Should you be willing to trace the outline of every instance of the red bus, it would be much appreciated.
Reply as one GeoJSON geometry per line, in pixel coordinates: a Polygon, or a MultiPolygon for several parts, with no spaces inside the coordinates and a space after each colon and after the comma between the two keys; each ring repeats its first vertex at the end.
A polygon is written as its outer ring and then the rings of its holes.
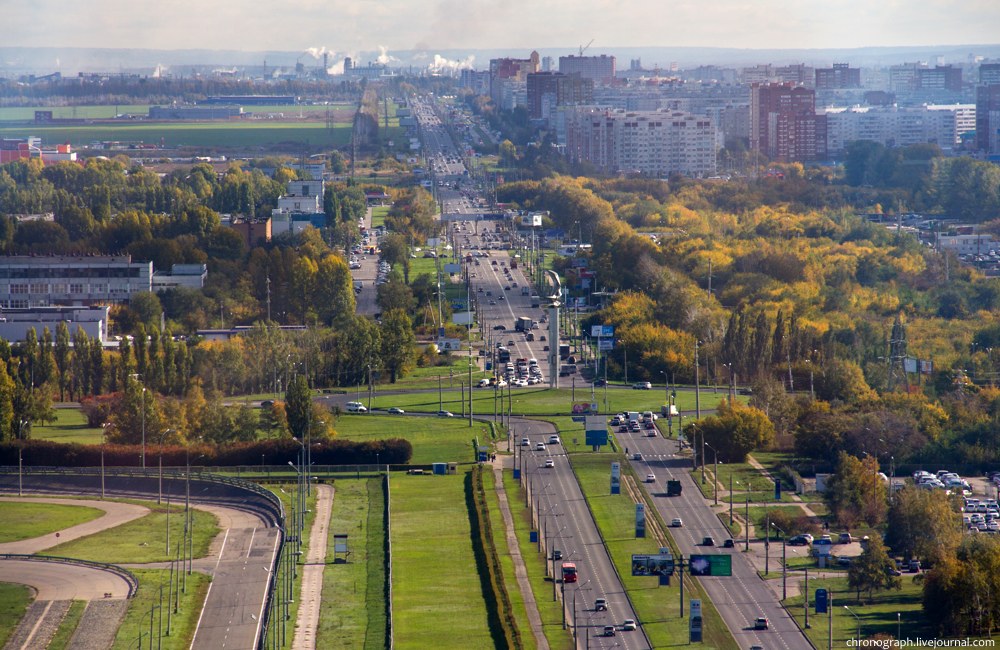
{"type": "Polygon", "coordinates": [[[577,569],[575,563],[569,562],[565,562],[561,564],[562,570],[562,577],[563,583],[576,583],[578,578],[577,569]]]}

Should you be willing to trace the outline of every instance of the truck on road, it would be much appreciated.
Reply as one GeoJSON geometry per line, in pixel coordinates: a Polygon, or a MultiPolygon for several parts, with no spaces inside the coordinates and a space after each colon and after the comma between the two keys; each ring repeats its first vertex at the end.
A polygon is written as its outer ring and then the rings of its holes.
{"type": "Polygon", "coordinates": [[[682,486],[679,480],[668,480],[666,483],[667,492],[667,496],[680,496],[682,493],[682,486]]]}
{"type": "Polygon", "coordinates": [[[515,331],[522,332],[529,332],[534,324],[534,320],[529,317],[521,316],[516,319],[515,325],[515,331]]]}

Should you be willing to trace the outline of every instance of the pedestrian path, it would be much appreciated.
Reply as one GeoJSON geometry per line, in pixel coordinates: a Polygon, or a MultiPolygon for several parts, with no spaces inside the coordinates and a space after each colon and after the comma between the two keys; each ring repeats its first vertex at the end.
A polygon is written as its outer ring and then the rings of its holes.
{"type": "Polygon", "coordinates": [[[316,638],[319,622],[323,582],[323,573],[326,563],[329,527],[334,496],[334,490],[332,486],[324,484],[318,484],[313,487],[317,491],[316,514],[310,533],[309,546],[304,566],[302,570],[302,582],[299,607],[296,621],[292,646],[293,650],[310,650],[316,648],[316,638]]]}

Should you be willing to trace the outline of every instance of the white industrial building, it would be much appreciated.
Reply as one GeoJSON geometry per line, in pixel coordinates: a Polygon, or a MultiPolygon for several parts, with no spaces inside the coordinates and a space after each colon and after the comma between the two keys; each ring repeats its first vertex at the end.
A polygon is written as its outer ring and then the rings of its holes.
{"type": "Polygon", "coordinates": [[[79,329],[83,329],[90,338],[99,340],[104,344],[108,343],[107,330],[110,308],[106,306],[99,307],[42,307],[29,309],[3,310],[0,314],[0,337],[9,342],[23,341],[29,330],[33,327],[39,340],[46,328],[51,332],[54,341],[57,327],[60,322],[66,322],[71,336],[79,329]]]}
{"type": "Polygon", "coordinates": [[[128,302],[134,293],[152,290],[152,261],[136,262],[129,255],[80,257],[62,256],[0,256],[0,308],[25,309],[31,307],[58,305],[79,306],[128,302]]]}

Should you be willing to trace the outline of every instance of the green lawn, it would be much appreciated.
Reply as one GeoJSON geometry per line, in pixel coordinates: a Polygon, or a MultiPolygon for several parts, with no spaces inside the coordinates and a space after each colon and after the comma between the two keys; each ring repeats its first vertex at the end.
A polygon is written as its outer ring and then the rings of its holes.
{"type": "Polygon", "coordinates": [[[101,427],[92,428],[87,426],[86,418],[80,408],[59,408],[54,410],[57,419],[53,423],[37,424],[32,426],[32,439],[49,440],[55,442],[67,443],[100,444],[102,440],[103,431],[101,427]]]}
{"type": "MultiPolygon", "coordinates": [[[[527,387],[512,389],[509,400],[513,415],[569,415],[572,409],[574,394],[572,388],[550,389],[546,387],[527,387]]],[[[655,391],[610,390],[607,395],[608,411],[613,412],[631,410],[659,412],[662,401],[662,394],[655,391]]],[[[438,410],[438,391],[402,395],[378,395],[372,404],[378,408],[397,406],[419,412],[433,412],[438,410]]],[[[493,414],[494,388],[475,388],[474,393],[474,412],[493,414]]],[[[457,390],[442,390],[442,408],[455,412],[461,410],[461,393],[457,390]]],[[[723,396],[702,396],[703,415],[714,412],[714,406],[723,396]],[[711,401],[711,407],[704,406],[711,401]]],[[[678,394],[678,402],[681,409],[693,408],[694,395],[678,394]]],[[[576,402],[590,402],[589,392],[579,388],[575,391],[576,402]]],[[[603,411],[604,395],[598,393],[599,406],[603,411]]],[[[504,403],[509,402],[504,388],[504,403]]]]}
{"type": "Polygon", "coordinates": [[[1,501],[0,506],[0,521],[6,522],[0,529],[0,543],[10,542],[33,538],[53,533],[60,530],[96,519],[105,513],[101,509],[70,505],[1,501]]]}
{"type": "Polygon", "coordinates": [[[370,650],[380,650],[385,647],[385,573],[383,569],[385,529],[383,518],[383,491],[380,478],[359,480],[342,479],[337,481],[330,526],[329,543],[323,585],[322,608],[317,636],[317,648],[353,650],[363,648],[370,650]],[[346,562],[334,563],[334,533],[347,533],[350,552],[346,562]]]}
{"type": "Polygon", "coordinates": [[[347,414],[340,417],[337,422],[338,437],[350,440],[372,440],[399,437],[409,440],[413,446],[414,454],[410,462],[414,464],[428,464],[436,462],[475,462],[473,438],[477,438],[480,444],[491,444],[489,426],[476,421],[470,429],[467,421],[460,418],[436,418],[378,415],[359,415],[347,414]]]}
{"type": "Polygon", "coordinates": [[[25,585],[0,582],[0,647],[4,647],[7,641],[13,633],[33,598],[33,591],[25,585]]]}
{"type": "MultiPolygon", "coordinates": [[[[502,578],[510,600],[513,613],[524,649],[530,650],[537,647],[528,617],[524,599],[518,584],[513,562],[506,538],[506,529],[496,491],[496,481],[494,473],[488,465],[483,472],[483,483],[486,501],[489,512],[493,543],[497,551],[502,569],[502,578]]],[[[508,503],[511,500],[508,494],[508,503]]],[[[535,594],[537,599],[540,594],[535,594]]]]}
{"type": "MultiPolygon", "coordinates": [[[[639,620],[654,647],[687,644],[689,620],[679,617],[679,583],[675,578],[669,587],[659,586],[656,577],[631,577],[631,555],[657,553],[659,545],[651,536],[643,539],[635,539],[635,504],[627,494],[611,495],[607,486],[611,462],[621,460],[621,454],[572,454],[573,468],[611,556],[635,609],[639,620]]],[[[705,646],[717,648],[736,648],[735,642],[706,597],[701,595],[705,605],[706,631],[705,646]]],[[[684,597],[696,597],[687,592],[684,597]]]]}
{"type": "MultiPolygon", "coordinates": [[[[167,503],[158,505],[154,502],[142,502],[152,511],[148,515],[107,530],[59,545],[45,551],[46,555],[61,556],[100,562],[119,563],[142,563],[164,561],[175,557],[177,546],[183,538],[184,503],[172,503],[169,509],[170,553],[166,553],[167,515],[167,503]]],[[[202,557],[206,555],[210,543],[219,532],[217,518],[209,513],[194,509],[193,540],[193,557],[202,557]]]]}
{"type": "MultiPolygon", "coordinates": [[[[845,604],[860,619],[861,637],[867,638],[880,633],[897,638],[897,612],[900,616],[898,629],[902,638],[917,638],[932,639],[937,637],[936,631],[925,623],[922,610],[922,588],[909,577],[904,575],[901,590],[876,593],[871,603],[863,596],[863,602],[856,599],[856,592],[847,590],[847,579],[809,579],[810,616],[810,629],[804,631],[816,647],[826,648],[828,643],[829,614],[815,614],[815,590],[822,587],[833,592],[833,607],[829,609],[833,616],[833,647],[845,647],[848,640],[857,638],[858,621],[844,608],[845,604]]],[[[784,602],[800,627],[804,627],[803,596],[797,596],[784,602]]]]}
{"type": "MultiPolygon", "coordinates": [[[[568,650],[573,647],[571,630],[562,628],[562,605],[553,598],[553,582],[547,575],[547,563],[543,554],[539,552],[538,546],[529,541],[529,534],[533,528],[530,518],[529,510],[524,506],[524,494],[518,481],[513,478],[512,472],[504,472],[503,478],[505,487],[511,507],[517,539],[536,601],[543,626],[543,632],[549,644],[550,648],[568,650]]],[[[533,637],[530,628],[524,628],[522,632],[522,638],[533,637]]]]}
{"type": "Polygon", "coordinates": [[[391,479],[391,509],[393,616],[395,647],[400,650],[408,648],[481,648],[494,646],[488,626],[486,605],[475,563],[462,474],[439,476],[394,475],[391,479]]]}
{"type": "Polygon", "coordinates": [[[79,600],[75,600],[71,603],[70,608],[59,625],[56,633],[46,649],[49,650],[64,650],[68,645],[69,641],[76,629],[87,605],[87,601],[79,600]]]}
{"type": "Polygon", "coordinates": [[[372,208],[372,221],[371,225],[373,228],[384,225],[385,219],[391,206],[377,206],[372,208]]]}
{"type": "MultiPolygon", "coordinates": [[[[0,121],[17,121],[34,120],[34,112],[38,110],[51,111],[55,119],[112,119],[118,114],[148,115],[149,104],[118,105],[57,106],[0,107],[0,121]]],[[[297,115],[300,110],[305,114],[325,114],[327,108],[342,115],[346,113],[348,118],[355,111],[352,103],[337,103],[326,106],[270,105],[243,105],[245,112],[266,113],[282,112],[291,115],[297,115]]]]}
{"type": "MultiPolygon", "coordinates": [[[[151,606],[159,606],[162,586],[163,610],[162,630],[166,632],[170,572],[165,570],[132,570],[139,580],[139,588],[134,598],[130,601],[126,615],[118,630],[112,650],[132,650],[148,643],[151,606]],[[140,645],[140,633],[143,639],[140,645]]],[[[170,616],[170,636],[160,635],[159,609],[155,610],[153,627],[154,641],[159,637],[157,647],[163,650],[181,650],[189,647],[201,612],[201,608],[207,594],[210,578],[206,575],[195,572],[187,577],[186,591],[179,594],[178,612],[170,616]]]]}

